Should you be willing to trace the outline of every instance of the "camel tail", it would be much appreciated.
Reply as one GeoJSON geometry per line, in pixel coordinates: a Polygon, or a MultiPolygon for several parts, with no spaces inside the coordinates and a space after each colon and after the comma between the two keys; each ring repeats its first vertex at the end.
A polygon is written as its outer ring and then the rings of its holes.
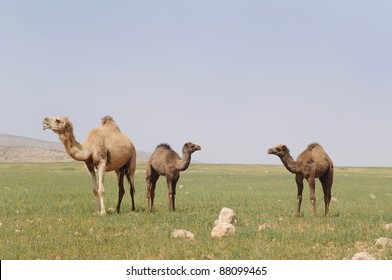
{"type": "Polygon", "coordinates": [[[135,147],[132,144],[132,150],[131,157],[129,163],[130,164],[129,169],[130,175],[134,175],[136,170],[137,155],[135,147]]]}

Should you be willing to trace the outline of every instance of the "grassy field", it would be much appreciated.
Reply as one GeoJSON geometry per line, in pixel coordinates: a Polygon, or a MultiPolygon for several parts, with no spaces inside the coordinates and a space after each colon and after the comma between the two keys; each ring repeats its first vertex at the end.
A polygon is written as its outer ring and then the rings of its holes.
{"type": "MultiPolygon", "coordinates": [[[[304,190],[304,198],[302,207],[303,217],[295,218],[296,192],[294,176],[280,166],[246,165],[192,165],[180,178],[176,202],[177,212],[167,212],[167,190],[165,181],[162,177],[158,182],[156,198],[156,210],[152,213],[147,210],[147,200],[145,196],[145,181],[144,166],[139,164],[136,179],[136,212],[131,212],[130,198],[127,191],[122,204],[122,213],[99,216],[93,214],[94,204],[90,180],[82,163],[15,164],[0,164],[0,259],[7,259],[307,259],[337,259],[350,258],[359,251],[367,251],[378,259],[392,259],[392,248],[383,249],[375,246],[375,240],[380,237],[392,237],[392,231],[383,230],[384,223],[392,223],[392,169],[380,168],[336,168],[332,194],[338,201],[331,203],[330,218],[312,217],[307,184],[304,190]],[[236,236],[217,239],[210,238],[210,233],[222,207],[229,207],[235,211],[238,218],[236,236]],[[187,229],[195,234],[195,241],[173,239],[171,235],[174,229],[187,229]],[[259,224],[266,224],[266,229],[261,232],[257,231],[259,224]]],[[[117,188],[114,174],[108,173],[106,179],[106,207],[115,208],[117,200],[117,188]]],[[[318,213],[323,213],[324,206],[321,186],[317,180],[316,192],[318,213]]]]}

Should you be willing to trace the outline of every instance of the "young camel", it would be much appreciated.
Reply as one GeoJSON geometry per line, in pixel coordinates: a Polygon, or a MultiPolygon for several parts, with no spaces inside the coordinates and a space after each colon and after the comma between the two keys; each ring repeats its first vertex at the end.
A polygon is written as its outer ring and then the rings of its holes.
{"type": "Polygon", "coordinates": [[[323,188],[325,207],[325,215],[327,218],[329,211],[329,206],[331,199],[331,191],[333,180],[333,173],[334,171],[333,162],[319,143],[311,143],[298,157],[295,162],[291,156],[289,149],[284,145],[281,144],[271,148],[268,150],[268,154],[274,154],[278,156],[288,171],[296,174],[296,182],[298,191],[297,200],[297,211],[296,216],[300,217],[300,211],[302,199],[303,185],[303,179],[308,180],[310,191],[310,198],[313,208],[313,214],[317,217],[315,190],[315,178],[319,178],[323,188]]]}
{"type": "Polygon", "coordinates": [[[191,159],[191,154],[202,149],[199,145],[189,142],[184,145],[182,150],[183,154],[182,160],[179,156],[168,144],[159,144],[156,149],[147,162],[146,175],[147,190],[148,206],[151,211],[153,209],[154,203],[156,183],[160,175],[161,176],[166,176],[168,191],[168,209],[175,212],[175,205],[176,185],[180,176],[180,171],[185,171],[189,166],[191,159]]]}
{"type": "Polygon", "coordinates": [[[82,143],[77,142],[73,132],[73,126],[67,117],[46,117],[43,122],[43,129],[50,129],[55,133],[59,135],[60,140],[64,145],[66,151],[73,159],[84,162],[93,183],[93,192],[96,202],[96,212],[101,215],[106,214],[104,203],[104,178],[105,172],[115,171],[117,175],[119,188],[118,201],[116,211],[120,213],[120,207],[124,193],[123,179],[125,175],[130,184],[130,193],[132,201],[132,211],[135,211],[134,200],[134,195],[135,191],[134,182],[134,175],[136,167],[136,150],[130,139],[126,135],[122,133],[113,119],[109,115],[102,118],[100,127],[91,130],[86,140],[82,143]],[[97,183],[95,169],[98,171],[98,186],[97,183]]]}

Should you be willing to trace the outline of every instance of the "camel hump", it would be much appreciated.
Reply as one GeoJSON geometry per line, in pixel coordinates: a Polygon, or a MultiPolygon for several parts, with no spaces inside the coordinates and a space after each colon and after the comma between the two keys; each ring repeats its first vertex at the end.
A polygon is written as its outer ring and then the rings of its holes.
{"type": "Polygon", "coordinates": [[[308,145],[308,150],[313,150],[315,148],[322,148],[322,146],[318,143],[314,142],[316,143],[312,143],[308,145]]]}
{"type": "Polygon", "coordinates": [[[105,115],[107,116],[104,116],[101,120],[101,125],[104,126],[110,126],[115,129],[119,131],[120,131],[119,127],[117,125],[114,120],[111,116],[105,115]]]}
{"type": "Polygon", "coordinates": [[[114,124],[115,124],[115,122],[113,118],[111,116],[108,115],[104,116],[101,120],[101,125],[114,124]]]}
{"type": "Polygon", "coordinates": [[[169,144],[165,143],[162,143],[158,145],[157,148],[158,150],[158,148],[162,148],[170,150],[172,150],[171,146],[169,144]]]}

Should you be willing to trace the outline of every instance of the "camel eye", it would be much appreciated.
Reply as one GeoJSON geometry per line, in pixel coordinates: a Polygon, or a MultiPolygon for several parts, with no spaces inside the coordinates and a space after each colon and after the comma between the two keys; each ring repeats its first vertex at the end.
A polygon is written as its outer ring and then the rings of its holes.
{"type": "Polygon", "coordinates": [[[56,119],[56,123],[59,124],[60,122],[60,120],[58,119],[56,119]]]}

